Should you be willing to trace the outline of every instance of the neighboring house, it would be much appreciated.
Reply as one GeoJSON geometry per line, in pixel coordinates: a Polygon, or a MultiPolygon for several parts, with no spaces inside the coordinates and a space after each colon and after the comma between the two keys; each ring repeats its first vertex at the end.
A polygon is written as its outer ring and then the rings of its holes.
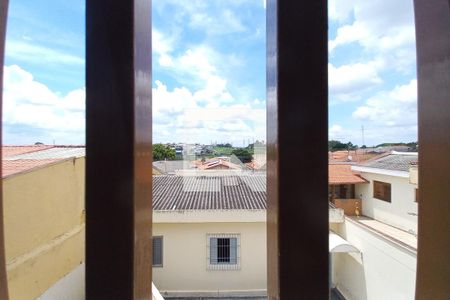
{"type": "MultiPolygon", "coordinates": [[[[345,222],[330,224],[330,228],[360,252],[353,253],[335,253],[331,258],[331,284],[348,299],[414,299],[417,257],[417,200],[416,196],[418,180],[417,176],[418,158],[417,153],[391,152],[364,162],[346,167],[346,174],[350,167],[354,175],[364,179],[368,183],[355,183],[354,196],[362,208],[362,215],[346,214],[345,222]]],[[[341,202],[334,199],[335,204],[346,209],[341,202]]],[[[330,165],[330,181],[333,173],[332,169],[337,167],[330,165]]]]}
{"type": "Polygon", "coordinates": [[[61,299],[84,299],[84,245],[85,241],[84,194],[85,148],[69,146],[2,146],[2,174],[6,261],[9,293],[11,300],[32,299],[52,300],[61,299]]]}
{"type": "Polygon", "coordinates": [[[239,296],[265,296],[267,281],[266,256],[266,176],[230,176],[208,176],[206,170],[202,176],[154,176],[153,181],[153,265],[153,280],[164,297],[197,297],[220,296],[226,297],[239,296]]]}
{"type": "Polygon", "coordinates": [[[239,164],[231,162],[229,157],[218,157],[216,158],[212,158],[207,160],[203,162],[198,160],[195,164],[196,168],[200,170],[242,170],[246,166],[243,164],[236,158],[239,162],[239,164]]]}
{"type": "Polygon", "coordinates": [[[397,152],[393,152],[357,165],[352,166],[352,170],[360,173],[362,177],[369,181],[369,185],[357,185],[355,192],[357,197],[361,198],[363,205],[363,215],[370,217],[387,224],[417,234],[417,217],[418,211],[417,194],[418,184],[410,181],[410,169],[412,165],[417,165],[418,159],[418,154],[413,152],[397,152]]]}
{"type": "Polygon", "coordinates": [[[351,170],[351,164],[332,164],[330,163],[328,167],[329,171],[329,201],[341,208],[344,209],[346,215],[353,215],[362,214],[361,209],[361,199],[355,198],[355,185],[368,184],[368,181],[361,177],[361,175],[351,170]]]}
{"type": "MultiPolygon", "coordinates": [[[[265,173],[241,172],[234,173],[229,170],[196,170],[196,172],[183,172],[184,176],[153,176],[153,279],[164,298],[179,297],[192,297],[196,299],[204,297],[262,297],[266,295],[267,282],[266,255],[266,177],[265,173]]],[[[330,215],[329,219],[331,223],[340,223],[344,222],[342,209],[330,207],[330,215]]],[[[340,242],[330,248],[330,252],[341,251],[340,242]]]]}

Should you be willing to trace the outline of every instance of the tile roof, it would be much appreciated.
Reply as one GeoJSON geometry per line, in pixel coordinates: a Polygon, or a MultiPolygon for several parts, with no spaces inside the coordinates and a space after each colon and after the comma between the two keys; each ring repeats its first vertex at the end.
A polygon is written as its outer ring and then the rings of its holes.
{"type": "Polygon", "coordinates": [[[408,172],[410,165],[414,164],[418,164],[418,157],[417,152],[397,152],[393,151],[393,152],[387,154],[380,157],[377,157],[358,165],[359,166],[398,171],[403,171],[408,172]]]}
{"type": "Polygon", "coordinates": [[[11,175],[29,170],[30,170],[37,167],[45,165],[50,164],[59,160],[60,159],[43,159],[39,160],[27,159],[20,159],[16,160],[3,160],[2,163],[2,176],[3,178],[11,175]]]}
{"type": "Polygon", "coordinates": [[[2,178],[15,174],[30,170],[34,168],[53,163],[57,161],[63,160],[68,158],[85,156],[85,146],[64,146],[42,145],[37,146],[2,146],[2,178]]]}
{"type": "Polygon", "coordinates": [[[351,165],[345,164],[329,164],[328,168],[329,170],[329,184],[350,184],[363,183],[367,183],[367,181],[358,174],[358,173],[351,170],[351,165]]]}
{"type": "Polygon", "coordinates": [[[242,169],[242,167],[238,165],[228,161],[222,159],[218,159],[216,160],[210,160],[200,165],[197,165],[197,168],[201,170],[204,170],[213,169],[217,167],[224,167],[230,169],[234,169],[239,170],[237,169],[242,169]]]}
{"type": "Polygon", "coordinates": [[[51,145],[33,145],[31,146],[2,146],[2,155],[3,157],[7,157],[32,152],[39,151],[54,147],[51,145]]]}
{"type": "Polygon", "coordinates": [[[153,210],[239,210],[266,209],[266,176],[260,175],[254,175],[232,176],[153,176],[153,210]]]}
{"type": "Polygon", "coordinates": [[[356,162],[356,163],[365,161],[373,158],[380,155],[380,153],[371,152],[370,150],[362,149],[358,149],[356,150],[352,150],[348,151],[346,150],[342,150],[331,152],[329,152],[329,162],[356,162]],[[350,155],[351,159],[350,161],[349,157],[350,155]]]}

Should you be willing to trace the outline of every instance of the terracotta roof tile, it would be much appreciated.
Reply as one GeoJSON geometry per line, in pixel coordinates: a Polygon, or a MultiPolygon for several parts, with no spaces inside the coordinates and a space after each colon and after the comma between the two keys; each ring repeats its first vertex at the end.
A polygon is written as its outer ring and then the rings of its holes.
{"type": "Polygon", "coordinates": [[[357,173],[351,170],[351,165],[339,164],[329,164],[328,169],[329,167],[329,184],[351,184],[362,183],[366,183],[368,182],[357,173]]]}
{"type": "Polygon", "coordinates": [[[40,160],[32,159],[20,159],[16,160],[3,160],[2,163],[2,176],[3,178],[14,174],[33,169],[37,167],[52,163],[61,160],[59,159],[38,159],[40,160]]]}
{"type": "Polygon", "coordinates": [[[15,174],[29,170],[58,161],[60,161],[72,157],[80,157],[85,156],[85,146],[64,146],[42,145],[34,145],[32,146],[2,146],[2,178],[15,174]]]}
{"type": "Polygon", "coordinates": [[[33,145],[29,146],[2,146],[2,156],[5,157],[13,156],[32,152],[39,151],[47,149],[54,147],[53,145],[33,145]]]}

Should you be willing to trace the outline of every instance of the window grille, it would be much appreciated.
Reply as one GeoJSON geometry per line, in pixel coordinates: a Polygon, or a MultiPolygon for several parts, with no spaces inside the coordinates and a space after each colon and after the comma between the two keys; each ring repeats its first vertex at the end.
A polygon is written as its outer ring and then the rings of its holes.
{"type": "Polygon", "coordinates": [[[207,234],[207,269],[212,270],[236,270],[240,269],[240,234],[207,234]]]}
{"type": "Polygon", "coordinates": [[[153,242],[152,246],[153,248],[153,252],[152,263],[153,267],[162,267],[163,265],[163,237],[161,236],[157,236],[153,237],[153,242]]]}

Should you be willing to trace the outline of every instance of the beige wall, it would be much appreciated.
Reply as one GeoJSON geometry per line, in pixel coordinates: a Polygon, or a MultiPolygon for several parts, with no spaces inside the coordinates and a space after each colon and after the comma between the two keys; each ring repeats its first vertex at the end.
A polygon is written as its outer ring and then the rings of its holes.
{"type": "Polygon", "coordinates": [[[84,261],[84,180],[85,158],[69,159],[53,164],[44,166],[31,171],[13,175],[3,179],[4,220],[5,224],[6,254],[10,299],[33,299],[42,294],[56,282],[75,268],[84,261]]]}
{"type": "Polygon", "coordinates": [[[157,223],[153,225],[153,236],[163,236],[163,268],[153,267],[153,281],[163,296],[168,292],[188,293],[193,292],[197,293],[208,292],[225,295],[235,292],[242,294],[255,292],[264,293],[266,289],[266,222],[229,222],[225,223],[157,223]],[[207,270],[207,234],[222,233],[240,234],[240,250],[241,264],[239,270],[207,270]]]}

